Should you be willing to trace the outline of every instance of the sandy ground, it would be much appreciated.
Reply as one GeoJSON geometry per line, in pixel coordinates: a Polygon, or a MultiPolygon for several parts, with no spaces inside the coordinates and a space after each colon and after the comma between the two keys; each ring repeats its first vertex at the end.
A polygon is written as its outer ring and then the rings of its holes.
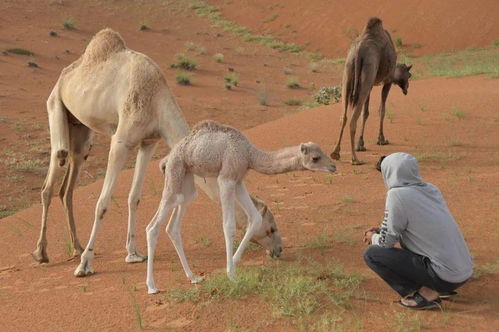
{"type": "MultiPolygon", "coordinates": [[[[266,177],[251,171],[246,182],[251,192],[264,199],[273,210],[286,247],[282,258],[283,264],[292,264],[301,255],[323,264],[334,260],[343,263],[346,271],[366,274],[359,290],[373,300],[352,299],[352,308],[341,314],[347,319],[360,319],[362,330],[391,330],[401,312],[425,322],[429,329],[460,331],[494,331],[499,329],[499,274],[484,274],[464,285],[455,301],[444,303],[444,312],[407,313],[393,304],[397,297],[363,265],[362,230],[382,219],[385,189],[379,174],[373,167],[380,155],[403,150],[420,156],[423,179],[439,186],[463,232],[478,265],[498,262],[499,129],[497,80],[478,76],[455,79],[429,79],[412,81],[408,97],[394,87],[389,97],[385,134],[391,145],[381,147],[374,144],[377,136],[378,119],[375,110],[379,102],[380,88],[373,89],[371,113],[366,132],[366,152],[358,154],[367,165],[351,167],[348,140],[344,140],[337,175],[304,172],[266,177]],[[298,248],[323,234],[333,235],[342,232],[352,236],[353,246],[336,243],[326,250],[298,248]]],[[[260,148],[270,150],[306,141],[316,141],[329,153],[337,136],[341,106],[335,105],[297,112],[297,108],[283,105],[285,99],[310,97],[312,84],[337,84],[340,79],[339,73],[326,68],[318,73],[310,73],[307,59],[248,43],[209,27],[207,21],[169,2],[154,1],[139,7],[139,2],[90,2],[85,6],[69,0],[62,5],[34,1],[4,1],[0,5],[2,19],[0,48],[17,46],[31,49],[40,68],[28,68],[25,63],[33,58],[16,55],[0,55],[0,137],[2,145],[11,153],[2,155],[2,205],[20,206],[35,201],[42,183],[45,163],[28,173],[22,173],[10,166],[25,158],[48,159],[48,136],[44,102],[61,69],[75,59],[95,32],[107,25],[120,31],[130,47],[148,54],[161,65],[169,82],[174,82],[175,72],[167,68],[176,53],[184,52],[197,59],[200,69],[193,75],[194,87],[184,87],[169,83],[191,124],[207,117],[245,129],[244,133],[260,148]],[[221,80],[229,67],[234,67],[240,74],[240,90],[224,91],[221,80]],[[304,89],[290,90],[285,87],[285,68],[297,72],[304,89]],[[261,78],[270,92],[270,106],[260,106],[256,100],[261,78]],[[206,47],[208,54],[202,56],[186,49],[188,40],[206,47]],[[68,31],[60,29],[60,21],[74,16],[78,30],[68,31]],[[216,64],[212,57],[217,52],[225,53],[223,64],[216,64]],[[137,31],[143,21],[152,27],[150,31],[137,31]],[[58,31],[59,37],[49,37],[48,31],[58,31]]],[[[269,304],[254,295],[242,301],[220,299],[209,304],[172,302],[165,296],[172,287],[192,287],[185,277],[173,247],[165,234],[161,234],[157,251],[156,280],[163,293],[157,296],[146,295],[144,264],[125,265],[126,200],[133,169],[121,172],[114,198],[97,240],[95,266],[97,275],[78,280],[71,274],[78,264],[66,254],[67,233],[62,205],[54,198],[49,217],[48,234],[50,264],[39,265],[30,258],[38,236],[41,208],[38,204],[0,221],[0,241],[4,249],[0,254],[0,319],[3,329],[10,331],[95,330],[137,330],[135,302],[146,330],[174,329],[191,331],[226,330],[293,330],[297,327],[290,318],[273,316],[269,304]]],[[[187,213],[183,230],[186,252],[194,271],[209,276],[224,271],[225,259],[220,209],[201,194],[187,213]],[[198,241],[200,235],[212,241],[207,247],[198,241]]],[[[86,243],[90,231],[94,208],[102,183],[98,176],[105,165],[107,138],[100,138],[81,180],[88,184],[75,192],[75,213],[81,242],[86,243]]],[[[145,253],[145,227],[156,209],[162,188],[162,178],[155,162],[150,165],[138,217],[138,248],[145,253]]],[[[271,263],[262,250],[245,253],[242,265],[266,265],[271,263]]],[[[324,310],[334,312],[338,309],[329,305],[324,310]]]]}

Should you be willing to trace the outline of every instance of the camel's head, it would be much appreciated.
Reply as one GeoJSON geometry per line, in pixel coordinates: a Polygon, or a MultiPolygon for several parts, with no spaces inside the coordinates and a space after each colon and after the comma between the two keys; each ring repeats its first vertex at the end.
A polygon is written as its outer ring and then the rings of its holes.
{"type": "Polygon", "coordinates": [[[397,64],[395,70],[393,79],[393,83],[398,85],[402,90],[405,96],[406,94],[407,96],[409,85],[409,79],[412,75],[411,76],[410,70],[412,67],[412,65],[407,66],[406,64],[397,64]]]}
{"type": "Polygon", "coordinates": [[[320,171],[333,173],[336,171],[336,167],[332,159],[324,153],[318,145],[309,141],[308,143],[303,143],[300,145],[300,149],[302,164],[303,168],[313,171],[320,171]]]}
{"type": "Polygon", "coordinates": [[[258,210],[262,217],[262,226],[258,229],[256,231],[251,241],[260,244],[272,258],[279,258],[282,251],[282,242],[281,237],[276,225],[274,217],[272,213],[264,203],[259,199],[252,196],[252,200],[255,206],[258,210]]]}

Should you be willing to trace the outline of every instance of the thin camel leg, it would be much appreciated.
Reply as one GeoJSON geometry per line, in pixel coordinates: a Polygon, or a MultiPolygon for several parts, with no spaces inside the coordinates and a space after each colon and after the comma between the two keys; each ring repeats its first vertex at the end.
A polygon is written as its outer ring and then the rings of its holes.
{"type": "Polygon", "coordinates": [[[385,114],[385,106],[388,95],[391,88],[391,84],[385,84],[382,89],[381,99],[380,110],[379,108],[380,119],[380,123],[378,140],[377,144],[380,145],[385,145],[389,144],[389,141],[385,139],[383,131],[383,126],[385,114]]]}
{"type": "Polygon", "coordinates": [[[136,229],[136,212],[139,204],[147,166],[152,157],[157,146],[157,142],[152,142],[154,143],[142,144],[140,147],[138,152],[132,184],[128,199],[129,214],[128,219],[128,232],[126,245],[127,253],[125,260],[128,263],[144,262],[148,258],[142,255],[137,252],[135,235],[136,229]]]}
{"type": "Polygon", "coordinates": [[[84,125],[78,124],[80,125],[70,125],[70,152],[68,169],[65,176],[64,181],[60,189],[59,196],[65,208],[68,227],[70,233],[70,237],[73,248],[73,257],[82,254],[83,249],[78,240],[74,218],[73,209],[73,192],[82,166],[87,158],[92,142],[92,131],[84,125]]]}
{"type": "Polygon", "coordinates": [[[243,182],[239,182],[236,186],[236,197],[237,201],[246,214],[248,218],[248,224],[246,232],[236,252],[233,257],[234,264],[237,264],[240,260],[243,254],[246,247],[253,236],[255,231],[261,227],[262,221],[262,217],[259,212],[256,208],[243,182]]]}
{"type": "Polygon", "coordinates": [[[126,161],[130,149],[129,146],[134,146],[127,143],[125,139],[119,137],[117,133],[112,137],[108,163],[102,191],[99,198],[96,206],[94,223],[89,241],[81,257],[81,261],[74,273],[75,276],[80,277],[86,276],[94,273],[92,266],[94,255],[94,246],[96,238],[100,225],[108,206],[118,176],[126,161]]]}
{"type": "Polygon", "coordinates": [[[184,179],[182,188],[183,202],[175,208],[174,212],[166,228],[166,231],[176,250],[187,278],[193,283],[200,283],[204,278],[193,274],[187,261],[184,250],[181,234],[181,226],[184,214],[189,204],[194,200],[197,195],[192,174],[187,174],[184,179]]]}
{"type": "Polygon", "coordinates": [[[366,149],[364,143],[364,135],[365,125],[367,120],[369,116],[369,106],[370,96],[368,96],[364,104],[363,113],[362,111],[363,118],[360,136],[358,141],[357,150],[358,151],[366,151],[366,149]]]}
{"type": "Polygon", "coordinates": [[[355,148],[355,136],[356,132],[357,122],[362,110],[363,104],[359,102],[359,104],[358,104],[354,107],[352,116],[350,122],[350,139],[352,155],[352,165],[361,165],[364,163],[358,159],[356,155],[355,148]]]}
{"type": "Polygon", "coordinates": [[[160,231],[161,226],[164,222],[168,214],[175,206],[175,201],[174,196],[165,197],[164,194],[156,213],[146,228],[147,244],[147,250],[148,255],[147,262],[147,273],[146,282],[148,289],[148,294],[155,294],[159,292],[155,285],[153,268],[155,248],[156,248],[158,236],[160,231]]]}
{"type": "Polygon", "coordinates": [[[54,90],[51,94],[47,102],[47,107],[49,122],[51,150],[49,169],[41,191],[42,211],[41,228],[36,250],[32,253],[32,257],[37,261],[41,263],[45,263],[49,261],[46,249],[47,244],[46,235],[48,211],[53,193],[53,188],[58,179],[63,176],[62,167],[66,162],[69,149],[69,133],[67,116],[66,111],[61,101],[54,90]]]}
{"type": "Polygon", "coordinates": [[[233,241],[236,229],[235,212],[235,192],[236,182],[233,180],[226,179],[219,177],[218,181],[220,192],[220,198],[223,215],[223,228],[226,247],[227,273],[229,279],[234,280],[236,276],[234,263],[233,260],[233,241]]]}
{"type": "MultiPolygon", "coordinates": [[[[344,94],[344,99],[343,102],[344,108],[342,116],[340,118],[340,124],[341,128],[340,131],[335,147],[330,155],[332,159],[339,160],[340,156],[341,142],[345,126],[346,126],[347,120],[347,113],[349,106],[347,99],[347,98],[344,94]]],[[[344,87],[344,93],[346,91],[344,87]]]]}

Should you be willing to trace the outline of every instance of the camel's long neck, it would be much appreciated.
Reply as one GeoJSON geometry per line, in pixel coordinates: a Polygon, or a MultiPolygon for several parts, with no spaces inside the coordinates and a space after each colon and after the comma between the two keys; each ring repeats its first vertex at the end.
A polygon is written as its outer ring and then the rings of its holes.
{"type": "Polygon", "coordinates": [[[302,164],[300,156],[300,147],[297,146],[284,148],[274,152],[266,152],[253,148],[250,153],[250,168],[251,168],[261,173],[268,174],[276,174],[305,169],[302,164]]]}
{"type": "Polygon", "coordinates": [[[183,115],[183,114],[179,106],[174,97],[170,95],[165,100],[163,107],[164,109],[160,116],[164,118],[160,119],[161,122],[161,135],[166,141],[169,147],[171,148],[183,138],[189,134],[190,130],[189,126],[183,115]]]}

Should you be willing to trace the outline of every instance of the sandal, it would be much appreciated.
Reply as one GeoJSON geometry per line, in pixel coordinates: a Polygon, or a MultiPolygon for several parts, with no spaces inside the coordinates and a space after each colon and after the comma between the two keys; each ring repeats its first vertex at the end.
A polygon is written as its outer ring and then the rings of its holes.
{"type": "Polygon", "coordinates": [[[448,292],[442,292],[439,294],[439,298],[442,299],[448,299],[458,294],[456,291],[452,291],[448,292]]]}
{"type": "Polygon", "coordinates": [[[414,310],[420,310],[429,309],[437,307],[440,307],[441,300],[438,298],[432,301],[429,301],[424,298],[419,292],[417,292],[413,295],[414,296],[407,298],[416,302],[416,306],[411,306],[404,304],[400,299],[399,304],[400,305],[406,308],[414,310]]]}

